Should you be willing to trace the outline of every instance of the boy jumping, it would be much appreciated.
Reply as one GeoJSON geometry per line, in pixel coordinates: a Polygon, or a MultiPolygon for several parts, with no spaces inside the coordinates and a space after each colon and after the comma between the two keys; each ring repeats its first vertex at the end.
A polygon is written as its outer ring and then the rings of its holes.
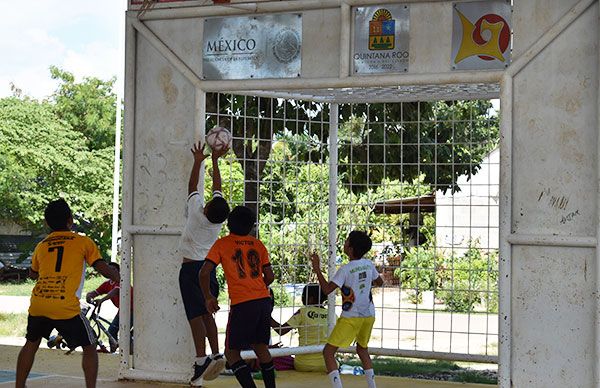
{"type": "MultiPolygon", "coordinates": [[[[183,230],[179,247],[179,252],[182,257],[182,264],[179,275],[179,284],[186,315],[190,326],[195,347],[196,357],[193,366],[193,374],[189,384],[196,386],[202,386],[203,379],[210,380],[216,378],[225,365],[225,361],[219,353],[217,328],[213,315],[207,311],[203,294],[200,288],[199,273],[205,262],[206,255],[220,233],[222,223],[226,220],[229,213],[229,207],[221,192],[221,177],[217,159],[228,151],[228,147],[212,152],[212,186],[213,192],[212,199],[204,205],[203,195],[198,192],[199,173],[202,163],[208,156],[204,154],[202,145],[199,141],[191,150],[194,161],[188,184],[188,194],[186,208],[186,222],[183,230]],[[206,353],[206,341],[207,337],[213,354],[209,357],[206,353]]],[[[215,270],[209,273],[211,291],[218,296],[219,289],[215,270]]]]}
{"type": "Polygon", "coordinates": [[[98,360],[95,337],[87,319],[81,314],[79,301],[84,280],[86,263],[96,269],[99,273],[117,283],[119,282],[119,273],[102,260],[96,244],[89,238],[70,231],[74,220],[69,206],[62,198],[48,204],[44,213],[46,225],[51,229],[51,233],[37,245],[33,253],[30,274],[32,278],[37,279],[36,284],[32,292],[27,325],[26,342],[18,355],[16,374],[16,388],[24,387],[42,338],[48,338],[53,329],[57,329],[70,346],[83,348],[82,366],[85,377],[86,387],[91,388],[96,386],[98,367],[98,360]]]}
{"type": "Polygon", "coordinates": [[[370,356],[368,352],[368,344],[375,319],[375,311],[371,291],[372,285],[381,286],[383,281],[372,262],[362,257],[371,249],[372,242],[368,235],[361,231],[352,231],[346,240],[344,246],[344,252],[349,258],[349,263],[340,267],[329,283],[321,273],[319,256],[313,252],[311,259],[313,270],[316,274],[321,288],[325,294],[329,294],[339,287],[342,292],[342,312],[324,348],[323,353],[328,374],[333,388],[343,388],[335,358],[335,354],[340,347],[348,347],[356,340],[356,351],[362,363],[369,388],[375,388],[374,373],[370,356]]]}
{"type": "Polygon", "coordinates": [[[226,338],[225,356],[238,381],[243,388],[256,388],[250,369],[240,355],[241,350],[253,348],[259,360],[265,388],[275,388],[275,375],[273,362],[268,347],[270,340],[270,324],[273,305],[267,286],[273,282],[274,274],[269,261],[267,250],[261,241],[249,235],[256,221],[254,213],[248,207],[238,206],[232,210],[227,221],[230,234],[216,241],[206,257],[206,262],[201,271],[201,284],[209,313],[215,313],[219,308],[215,293],[210,289],[210,274],[218,264],[222,264],[227,282],[231,306],[227,327],[226,338]]]}

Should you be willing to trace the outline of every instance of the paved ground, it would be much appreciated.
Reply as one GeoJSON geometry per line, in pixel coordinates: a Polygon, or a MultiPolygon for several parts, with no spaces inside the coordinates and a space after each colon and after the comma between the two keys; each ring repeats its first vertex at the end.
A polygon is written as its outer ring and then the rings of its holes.
{"type": "MultiPolygon", "coordinates": [[[[40,349],[37,355],[32,372],[37,375],[28,382],[28,387],[39,387],[50,388],[55,387],[66,388],[83,386],[80,354],[65,355],[64,351],[44,349],[40,349]]],[[[109,388],[117,387],[126,388],[133,388],[144,387],[155,384],[144,382],[116,381],[119,359],[117,355],[100,354],[100,364],[98,386],[109,388]]],[[[379,376],[377,380],[377,387],[382,388],[478,388],[490,387],[490,385],[453,383],[386,377],[379,376]]],[[[277,388],[295,388],[316,387],[321,388],[330,387],[325,374],[315,373],[301,373],[293,371],[287,372],[277,372],[277,388]]],[[[9,386],[14,384],[13,376],[19,347],[2,345],[0,349],[0,387],[9,386]]],[[[221,388],[238,386],[236,381],[233,377],[221,376],[215,380],[204,384],[206,388],[221,388]]],[[[342,378],[345,388],[362,388],[366,386],[363,376],[344,376],[342,378]]],[[[161,384],[155,386],[168,387],[177,387],[183,385],[161,384]]],[[[258,387],[263,385],[258,381],[258,387]]]]}

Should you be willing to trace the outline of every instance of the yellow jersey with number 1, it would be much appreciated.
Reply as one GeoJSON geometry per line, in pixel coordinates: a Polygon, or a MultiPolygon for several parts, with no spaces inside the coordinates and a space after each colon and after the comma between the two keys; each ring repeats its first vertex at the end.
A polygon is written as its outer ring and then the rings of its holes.
{"type": "Polygon", "coordinates": [[[79,301],[83,284],[85,267],[84,262],[91,266],[101,258],[96,244],[89,238],[70,231],[58,231],[50,234],[36,246],[32,259],[32,270],[38,273],[38,279],[32,292],[29,312],[30,316],[42,316],[54,319],[68,319],[72,318],[80,313],[80,306],[79,301]]]}

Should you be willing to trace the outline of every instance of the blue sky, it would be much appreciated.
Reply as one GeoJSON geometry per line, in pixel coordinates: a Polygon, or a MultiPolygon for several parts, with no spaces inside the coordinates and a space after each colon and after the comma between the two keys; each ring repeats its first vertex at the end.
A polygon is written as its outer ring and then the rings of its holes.
{"type": "Polygon", "coordinates": [[[106,80],[122,71],[121,42],[122,25],[126,6],[126,0],[104,0],[100,1],[84,0],[3,0],[2,16],[0,20],[0,51],[3,55],[0,64],[0,97],[11,95],[9,83],[13,83],[27,95],[37,98],[45,98],[56,88],[56,82],[50,79],[49,66],[55,65],[75,74],[79,79],[84,76],[95,76],[106,80]]]}

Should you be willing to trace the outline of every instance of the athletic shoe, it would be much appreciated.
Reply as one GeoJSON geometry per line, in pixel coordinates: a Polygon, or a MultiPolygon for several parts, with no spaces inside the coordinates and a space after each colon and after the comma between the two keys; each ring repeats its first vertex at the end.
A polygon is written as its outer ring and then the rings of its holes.
{"type": "Polygon", "coordinates": [[[219,375],[225,368],[226,361],[223,354],[215,354],[208,357],[212,361],[208,365],[203,375],[203,378],[208,381],[216,379],[219,375]]]}
{"type": "Polygon", "coordinates": [[[196,364],[198,363],[194,363],[193,368],[193,375],[190,381],[190,385],[195,386],[202,386],[203,380],[204,375],[211,362],[212,361],[210,357],[206,357],[206,358],[205,362],[201,365],[196,364]]]}

